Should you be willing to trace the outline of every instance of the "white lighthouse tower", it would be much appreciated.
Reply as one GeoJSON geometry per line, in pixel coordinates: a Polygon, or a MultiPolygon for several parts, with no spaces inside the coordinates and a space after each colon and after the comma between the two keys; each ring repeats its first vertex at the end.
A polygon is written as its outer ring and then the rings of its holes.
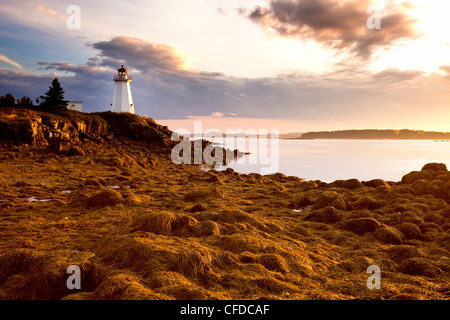
{"type": "Polygon", "coordinates": [[[115,87],[114,98],[112,105],[112,112],[129,112],[134,114],[134,106],[132,98],[130,86],[130,82],[132,81],[132,77],[127,74],[127,68],[126,70],[122,64],[122,67],[118,69],[118,74],[113,77],[115,83],[115,87]]]}

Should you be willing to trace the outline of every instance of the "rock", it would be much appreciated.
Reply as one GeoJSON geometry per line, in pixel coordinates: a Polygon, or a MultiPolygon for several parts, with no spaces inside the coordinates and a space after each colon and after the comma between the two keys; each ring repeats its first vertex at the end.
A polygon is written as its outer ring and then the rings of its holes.
{"type": "Polygon", "coordinates": [[[413,200],[415,195],[414,190],[410,187],[395,187],[388,195],[388,200],[393,200],[397,198],[404,199],[409,199],[413,200]]]}
{"type": "Polygon", "coordinates": [[[193,206],[189,211],[190,213],[201,212],[205,211],[206,209],[206,207],[202,204],[197,204],[193,206]]]}
{"type": "Polygon", "coordinates": [[[87,180],[86,178],[84,185],[87,186],[100,186],[104,187],[103,186],[97,179],[92,178],[88,178],[87,180]]]}
{"type": "Polygon", "coordinates": [[[372,218],[356,218],[354,219],[350,219],[339,223],[338,228],[345,230],[350,231],[358,235],[362,235],[367,232],[373,232],[379,228],[380,228],[381,224],[376,220],[372,218]]]}
{"type": "Polygon", "coordinates": [[[8,117],[0,117],[0,142],[4,142],[8,145],[17,145],[24,144],[44,146],[48,144],[42,129],[42,120],[39,116],[31,115],[22,116],[24,115],[12,117],[13,115],[9,113],[8,117]]]}
{"type": "Polygon", "coordinates": [[[378,209],[384,206],[384,203],[376,200],[369,196],[364,196],[360,198],[356,204],[357,209],[366,209],[371,210],[378,209]]]}
{"type": "Polygon", "coordinates": [[[436,193],[437,190],[430,190],[430,183],[423,179],[417,179],[419,180],[415,180],[412,184],[412,187],[416,195],[417,194],[424,194],[429,193],[431,194],[436,193]]]}
{"type": "Polygon", "coordinates": [[[414,239],[421,240],[422,238],[422,233],[419,227],[415,224],[407,222],[404,222],[399,225],[395,227],[402,232],[406,239],[414,239]]]}
{"type": "Polygon", "coordinates": [[[95,289],[101,281],[103,276],[103,269],[100,265],[94,253],[86,251],[62,250],[50,250],[16,249],[0,255],[0,283],[2,284],[0,292],[1,296],[11,300],[59,300],[73,292],[67,286],[68,276],[66,272],[69,265],[75,265],[79,267],[81,280],[82,290],[91,291],[95,289]]]}
{"type": "Polygon", "coordinates": [[[131,175],[133,174],[128,171],[125,170],[121,172],[120,175],[126,177],[128,177],[133,176],[131,175]]]}
{"type": "Polygon", "coordinates": [[[448,221],[446,220],[450,220],[450,206],[448,206],[442,210],[441,215],[444,219],[444,220],[448,221]]]}
{"type": "Polygon", "coordinates": [[[363,256],[355,256],[348,259],[346,259],[338,264],[339,267],[342,268],[348,272],[355,273],[366,272],[368,266],[370,265],[374,265],[375,263],[373,259],[363,256]]]}
{"type": "MultiPolygon", "coordinates": [[[[129,189],[126,189],[120,192],[124,200],[124,204],[127,205],[132,205],[140,203],[140,198],[129,189]]],[[[151,200],[147,198],[147,202],[149,200],[151,200]]]]}
{"type": "Polygon", "coordinates": [[[416,294],[398,294],[393,296],[388,300],[421,300],[421,296],[416,294]]]}
{"type": "Polygon", "coordinates": [[[424,223],[419,226],[422,233],[426,233],[431,231],[432,232],[436,231],[441,232],[442,230],[440,226],[438,224],[430,222],[426,222],[428,223],[424,223]]]}
{"type": "Polygon", "coordinates": [[[377,192],[385,194],[391,191],[392,189],[392,187],[388,187],[384,185],[379,185],[376,189],[377,192]]]}
{"type": "Polygon", "coordinates": [[[227,168],[224,172],[225,174],[229,174],[230,175],[235,174],[235,171],[231,168],[227,168]]]}
{"type": "Polygon", "coordinates": [[[206,181],[209,182],[220,182],[220,178],[215,174],[213,174],[211,173],[207,179],[206,181]]]}
{"type": "Polygon", "coordinates": [[[434,213],[432,212],[425,215],[424,220],[425,222],[429,222],[434,223],[440,225],[444,222],[444,220],[443,216],[437,213],[434,213]]]}
{"type": "Polygon", "coordinates": [[[205,189],[196,191],[193,191],[187,194],[186,195],[184,199],[189,202],[196,202],[206,200],[212,198],[216,198],[223,199],[224,197],[224,193],[221,189],[217,188],[209,188],[205,189]]]}
{"type": "Polygon", "coordinates": [[[304,218],[305,221],[310,221],[326,223],[332,223],[336,222],[341,219],[342,215],[340,211],[335,208],[331,206],[327,207],[313,211],[306,216],[304,218]]]}
{"type": "Polygon", "coordinates": [[[177,214],[169,212],[160,212],[156,213],[150,213],[138,214],[132,217],[130,224],[130,228],[132,232],[139,231],[151,232],[157,235],[164,235],[168,236],[173,235],[188,235],[190,232],[190,228],[198,223],[198,221],[192,217],[184,214],[177,214]]]}
{"type": "Polygon", "coordinates": [[[409,245],[395,245],[397,246],[392,246],[388,247],[385,251],[388,257],[395,262],[400,264],[407,259],[412,258],[422,258],[426,257],[426,251],[425,253],[422,249],[409,245]]]}
{"type": "Polygon", "coordinates": [[[106,189],[88,198],[86,204],[88,208],[97,208],[110,206],[114,206],[121,203],[123,200],[123,198],[120,193],[112,189],[106,189]]]}
{"type": "Polygon", "coordinates": [[[403,176],[401,180],[402,184],[412,184],[417,180],[422,180],[429,181],[433,180],[436,175],[435,171],[429,170],[425,170],[420,171],[414,171],[407,174],[403,176]]]}
{"type": "Polygon", "coordinates": [[[282,273],[286,273],[290,270],[289,269],[286,262],[284,258],[278,254],[265,254],[261,255],[256,258],[256,262],[261,264],[262,265],[268,270],[282,273]]]}
{"type": "Polygon", "coordinates": [[[105,156],[97,157],[94,162],[103,164],[107,166],[117,167],[121,167],[125,166],[125,160],[122,158],[118,156],[114,155],[108,155],[110,156],[105,156]]]}
{"type": "Polygon", "coordinates": [[[203,221],[197,224],[196,224],[191,227],[191,230],[195,236],[200,237],[215,236],[220,235],[220,228],[218,224],[216,222],[212,221],[203,221]]]}
{"type": "Polygon", "coordinates": [[[121,167],[125,165],[125,161],[124,159],[119,157],[120,156],[113,156],[103,162],[106,165],[117,167],[121,167]]]}
{"type": "Polygon", "coordinates": [[[314,211],[315,210],[330,206],[331,206],[339,210],[347,210],[347,201],[345,197],[333,191],[324,191],[318,198],[315,202],[313,206],[314,211]]]}
{"type": "Polygon", "coordinates": [[[383,186],[390,189],[391,188],[389,184],[385,181],[381,179],[372,179],[374,180],[364,181],[363,180],[362,184],[368,187],[375,188],[380,187],[378,186],[383,186]]]}
{"type": "Polygon", "coordinates": [[[342,187],[348,189],[352,190],[360,188],[364,188],[365,187],[359,180],[355,179],[349,179],[345,181],[342,187]]]}
{"type": "Polygon", "coordinates": [[[441,269],[433,265],[431,261],[427,259],[423,258],[409,258],[404,260],[400,268],[400,272],[412,275],[420,275],[433,278],[443,273],[441,269]]]}
{"type": "Polygon", "coordinates": [[[300,178],[295,176],[287,176],[285,179],[288,181],[296,183],[300,183],[304,180],[300,178]]]}
{"type": "Polygon", "coordinates": [[[0,178],[0,188],[8,188],[9,186],[7,182],[2,178],[0,178]]]}
{"type": "Polygon", "coordinates": [[[250,177],[259,182],[263,180],[263,176],[261,174],[257,173],[250,173],[249,172],[248,177],[250,177]]]}
{"type": "Polygon", "coordinates": [[[380,241],[386,244],[400,244],[402,243],[404,239],[404,235],[398,230],[392,227],[385,226],[385,227],[378,228],[374,233],[375,238],[380,241]]]}
{"type": "Polygon", "coordinates": [[[114,178],[115,180],[120,182],[129,181],[129,177],[128,179],[127,177],[122,175],[119,175],[114,178]]]}
{"type": "Polygon", "coordinates": [[[329,184],[329,187],[334,187],[343,188],[347,189],[352,190],[365,187],[359,180],[355,179],[350,179],[346,180],[338,180],[333,182],[329,184]]]}
{"type": "Polygon", "coordinates": [[[307,181],[301,182],[299,187],[300,191],[305,191],[313,189],[315,189],[319,186],[318,185],[316,182],[309,180],[311,181],[307,181]]]}
{"type": "Polygon", "coordinates": [[[301,208],[306,206],[311,205],[314,203],[309,196],[305,195],[303,195],[298,199],[288,204],[288,208],[293,209],[301,208]]]}
{"type": "MultiPolygon", "coordinates": [[[[61,153],[63,145],[80,144],[82,140],[89,139],[100,141],[104,139],[119,138],[129,138],[140,141],[158,142],[162,147],[168,147],[177,142],[170,142],[172,132],[166,127],[134,114],[108,112],[100,112],[88,114],[65,110],[56,114],[45,112],[29,110],[24,111],[17,109],[0,116],[0,142],[4,142],[8,145],[12,145],[49,146],[49,151],[61,153]]],[[[81,155],[81,149],[69,150],[74,155],[81,155]]]]}
{"type": "Polygon", "coordinates": [[[448,171],[446,165],[447,164],[441,163],[429,163],[423,166],[422,171],[424,171],[428,170],[437,172],[448,171]]]}
{"type": "Polygon", "coordinates": [[[69,206],[73,208],[76,207],[82,207],[86,205],[87,201],[89,198],[88,196],[83,194],[78,194],[69,204],[69,206]]]}
{"type": "Polygon", "coordinates": [[[107,186],[107,182],[102,178],[99,178],[97,179],[100,184],[105,187],[107,186]]]}
{"type": "Polygon", "coordinates": [[[67,156],[82,156],[86,155],[85,151],[78,146],[74,146],[72,147],[71,147],[66,151],[63,153],[67,156]]]}
{"type": "Polygon", "coordinates": [[[286,175],[285,175],[281,173],[277,173],[273,174],[268,174],[264,176],[267,177],[273,180],[277,181],[281,181],[286,179],[287,178],[286,175]]]}
{"type": "Polygon", "coordinates": [[[15,183],[14,186],[17,187],[28,187],[32,185],[25,181],[19,181],[15,183]]]}

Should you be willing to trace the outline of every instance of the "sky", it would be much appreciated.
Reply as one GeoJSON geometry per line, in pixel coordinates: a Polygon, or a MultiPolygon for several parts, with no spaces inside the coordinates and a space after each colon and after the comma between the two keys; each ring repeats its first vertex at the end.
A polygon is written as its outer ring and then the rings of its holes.
{"type": "Polygon", "coordinates": [[[57,77],[65,90],[66,100],[83,100],[83,111],[90,112],[109,110],[114,94],[113,77],[123,63],[133,78],[131,88],[136,113],[150,117],[174,130],[181,128],[193,130],[194,121],[202,121],[203,129],[231,130],[241,128],[245,130],[274,129],[281,133],[349,129],[407,129],[450,131],[450,13],[450,0],[206,0],[143,0],[125,1],[3,0],[0,15],[0,95],[11,93],[16,97],[28,96],[34,99],[47,91],[52,79],[57,77]],[[72,11],[75,4],[80,11],[72,11]]]}

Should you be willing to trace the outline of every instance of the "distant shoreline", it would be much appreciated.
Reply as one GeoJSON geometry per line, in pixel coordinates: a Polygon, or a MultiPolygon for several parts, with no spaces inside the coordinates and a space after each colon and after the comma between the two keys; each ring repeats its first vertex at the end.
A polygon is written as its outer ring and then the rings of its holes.
{"type": "Polygon", "coordinates": [[[419,140],[441,142],[450,142],[450,138],[448,139],[444,139],[418,138],[303,138],[299,137],[301,138],[280,138],[280,140],[419,140]]]}
{"type": "Polygon", "coordinates": [[[299,140],[328,139],[365,140],[425,140],[446,141],[450,140],[450,133],[448,132],[427,131],[403,129],[399,130],[389,129],[385,130],[371,129],[364,129],[358,130],[325,131],[298,133],[289,133],[280,135],[280,139],[299,140]]]}

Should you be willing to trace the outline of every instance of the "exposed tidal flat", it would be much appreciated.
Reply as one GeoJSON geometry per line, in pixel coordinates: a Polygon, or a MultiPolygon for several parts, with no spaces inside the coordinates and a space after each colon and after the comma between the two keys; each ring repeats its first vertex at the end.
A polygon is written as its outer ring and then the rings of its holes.
{"type": "Polygon", "coordinates": [[[71,113],[57,117],[41,114],[12,117],[2,116],[3,135],[20,127],[27,128],[27,143],[3,144],[0,155],[0,299],[356,299],[448,299],[450,295],[450,173],[443,162],[420,165],[398,179],[349,179],[323,180],[280,173],[262,175],[257,173],[240,173],[232,169],[204,171],[197,165],[174,165],[170,157],[171,144],[168,129],[137,116],[81,115],[71,113]],[[81,289],[68,289],[66,268],[75,264],[81,269],[81,289]],[[381,289],[368,289],[368,267],[376,265],[381,271],[381,289]],[[67,140],[47,141],[46,129],[67,140]]]}

